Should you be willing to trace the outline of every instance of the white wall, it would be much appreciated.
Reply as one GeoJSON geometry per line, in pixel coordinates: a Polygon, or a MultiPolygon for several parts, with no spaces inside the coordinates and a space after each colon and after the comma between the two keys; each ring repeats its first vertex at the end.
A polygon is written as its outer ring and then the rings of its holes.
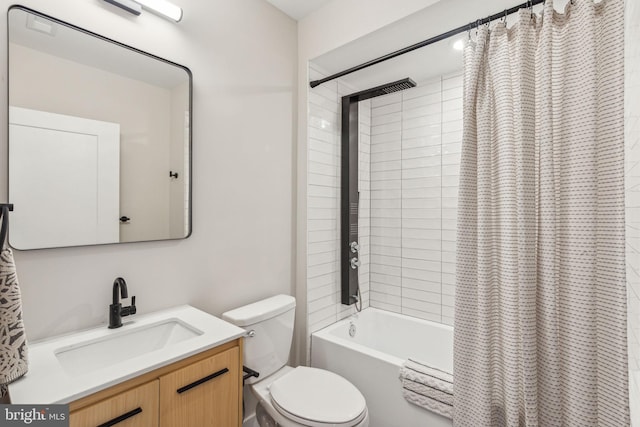
{"type": "MultiPolygon", "coordinates": [[[[266,2],[253,0],[175,0],[184,10],[184,20],[176,24],[146,12],[137,18],[100,0],[23,0],[26,6],[189,67],[194,76],[193,121],[193,235],[185,240],[18,252],[16,258],[23,300],[25,325],[30,340],[106,322],[113,280],[119,275],[128,280],[130,295],[136,295],[140,314],[170,306],[188,303],[215,314],[276,293],[292,293],[293,225],[293,139],[295,131],[296,63],[296,23],[266,2]]],[[[0,76],[6,82],[6,15],[0,22],[0,76]]],[[[0,85],[0,116],[7,117],[6,85],[0,85]]],[[[6,200],[6,173],[0,175],[0,200],[6,200]]],[[[0,164],[6,164],[6,140],[0,145],[0,164]]],[[[56,215],[64,215],[64,206],[51,209],[53,227],[56,215]]],[[[1,120],[0,133],[7,135],[6,120],[1,120]]],[[[2,1],[4,11],[14,2],[2,1]]]]}

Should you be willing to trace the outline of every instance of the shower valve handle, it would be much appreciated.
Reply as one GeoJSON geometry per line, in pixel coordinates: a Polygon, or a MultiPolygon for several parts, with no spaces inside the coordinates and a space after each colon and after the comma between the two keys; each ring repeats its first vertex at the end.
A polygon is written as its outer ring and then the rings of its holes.
{"type": "Polygon", "coordinates": [[[352,269],[357,269],[361,264],[360,260],[356,257],[352,258],[351,257],[350,264],[352,269]]]}
{"type": "Polygon", "coordinates": [[[352,253],[356,253],[359,251],[360,247],[357,241],[352,241],[350,245],[350,249],[352,253]]]}

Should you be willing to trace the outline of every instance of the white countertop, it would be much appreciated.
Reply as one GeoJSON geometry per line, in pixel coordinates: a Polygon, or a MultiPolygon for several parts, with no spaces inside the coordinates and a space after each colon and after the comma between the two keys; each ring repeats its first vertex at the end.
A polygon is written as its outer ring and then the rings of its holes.
{"type": "Polygon", "coordinates": [[[26,375],[10,385],[10,393],[13,404],[43,404],[68,403],[114,385],[233,340],[244,335],[244,330],[223,320],[188,305],[184,305],[152,313],[123,318],[123,327],[116,329],[108,329],[106,325],[37,342],[29,343],[29,369],[26,375]],[[56,352],[63,348],[76,345],[80,342],[92,341],[125,332],[129,329],[155,323],[169,318],[178,319],[192,326],[202,334],[172,345],[99,369],[84,373],[72,373],[64,369],[56,356],[56,352]]]}

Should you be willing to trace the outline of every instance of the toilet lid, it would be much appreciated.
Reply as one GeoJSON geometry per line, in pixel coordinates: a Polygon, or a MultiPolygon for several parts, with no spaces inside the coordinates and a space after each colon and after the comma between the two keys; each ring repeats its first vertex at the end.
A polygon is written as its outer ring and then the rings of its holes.
{"type": "Polygon", "coordinates": [[[334,373],[320,369],[300,366],[273,382],[269,389],[274,406],[281,412],[286,412],[285,416],[292,416],[297,421],[311,425],[323,424],[342,425],[352,425],[365,416],[366,403],[364,397],[356,387],[344,378],[334,373]]]}

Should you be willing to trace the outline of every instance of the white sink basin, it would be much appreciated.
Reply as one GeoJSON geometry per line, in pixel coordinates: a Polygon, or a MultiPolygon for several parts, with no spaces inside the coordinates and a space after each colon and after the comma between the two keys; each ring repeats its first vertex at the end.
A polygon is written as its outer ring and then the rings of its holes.
{"type": "Polygon", "coordinates": [[[54,354],[65,371],[72,375],[81,375],[99,369],[104,368],[141,355],[168,347],[203,334],[203,332],[176,318],[140,326],[126,325],[116,330],[110,335],[87,341],[75,343],[55,350],[54,354]]]}
{"type": "Polygon", "coordinates": [[[244,336],[244,330],[223,320],[190,306],[179,306],[155,312],[132,316],[118,329],[108,329],[106,324],[93,328],[29,343],[29,372],[24,376],[10,385],[12,404],[62,404],[74,401],[109,387],[244,336]]]}

